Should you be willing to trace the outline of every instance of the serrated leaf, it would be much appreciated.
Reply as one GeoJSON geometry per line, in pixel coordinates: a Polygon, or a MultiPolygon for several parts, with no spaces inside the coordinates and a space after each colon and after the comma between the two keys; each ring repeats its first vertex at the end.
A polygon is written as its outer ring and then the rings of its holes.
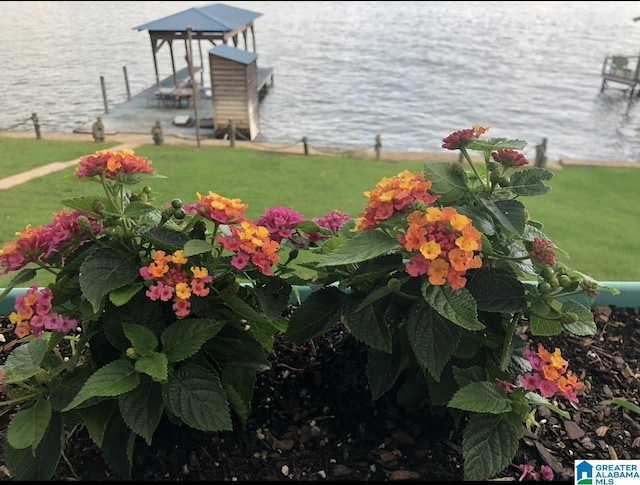
{"type": "Polygon", "coordinates": [[[135,361],[135,369],[140,373],[146,374],[157,381],[163,382],[168,379],[168,362],[167,357],[164,353],[154,352],[139,358],[135,361]]]}
{"type": "Polygon", "coordinates": [[[251,414],[251,405],[254,387],[256,380],[256,373],[255,369],[241,367],[234,365],[224,367],[223,372],[222,385],[226,393],[232,409],[238,416],[244,426],[251,414]]]}
{"type": "Polygon", "coordinates": [[[193,239],[186,242],[184,246],[185,256],[189,257],[194,255],[203,254],[211,252],[214,248],[211,244],[207,242],[200,239],[193,239]]]}
{"type": "Polygon", "coordinates": [[[202,346],[206,342],[215,336],[224,326],[224,322],[217,322],[211,319],[187,319],[176,321],[165,329],[161,336],[162,350],[166,355],[169,362],[180,362],[195,354],[202,346]]]}
{"type": "Polygon", "coordinates": [[[509,231],[519,235],[523,234],[527,218],[527,217],[524,205],[519,200],[504,200],[494,201],[486,199],[481,199],[481,201],[485,207],[489,210],[495,219],[505,228],[509,231]]]}
{"type": "Polygon", "coordinates": [[[511,181],[510,188],[517,196],[532,196],[545,194],[551,190],[551,187],[544,184],[544,181],[551,180],[554,176],[552,172],[546,169],[538,167],[531,168],[515,171],[510,178],[511,181]]]}
{"type": "Polygon", "coordinates": [[[320,267],[341,265],[362,262],[386,254],[391,251],[398,250],[400,245],[397,239],[379,230],[371,230],[358,233],[352,238],[347,240],[324,258],[318,265],[320,267]]]}
{"type": "Polygon", "coordinates": [[[562,330],[562,325],[558,319],[550,319],[540,315],[535,314],[531,314],[530,319],[530,324],[531,332],[533,336],[552,336],[560,334],[562,330]]]}
{"type": "Polygon", "coordinates": [[[94,311],[98,311],[103,298],[111,291],[120,288],[133,282],[140,276],[138,264],[129,256],[125,256],[114,250],[107,248],[99,248],[89,254],[80,267],[79,283],[85,297],[92,305],[94,311]]]}
{"type": "Polygon", "coordinates": [[[98,369],[85,383],[71,403],[62,410],[67,411],[76,407],[91,397],[112,397],[120,395],[130,391],[136,387],[139,383],[139,375],[135,370],[132,364],[127,360],[121,359],[112,362],[98,369]]]}
{"type": "Polygon", "coordinates": [[[500,414],[509,412],[512,408],[511,401],[505,393],[497,384],[484,381],[485,382],[472,382],[459,389],[454,395],[448,405],[449,407],[479,413],[483,413],[500,414]]]}
{"type": "Polygon", "coordinates": [[[529,402],[538,405],[545,407],[555,412],[561,416],[566,419],[570,419],[570,415],[568,412],[561,409],[557,406],[552,403],[546,398],[537,393],[531,392],[527,392],[525,396],[529,402]]]}
{"type": "Polygon", "coordinates": [[[284,338],[289,341],[298,344],[306,342],[325,332],[339,321],[341,306],[346,294],[334,286],[330,286],[311,293],[297,309],[292,313],[284,338]]]}
{"type": "Polygon", "coordinates": [[[400,352],[394,352],[390,353],[381,351],[371,347],[368,352],[368,359],[367,372],[369,388],[374,401],[383,396],[393,385],[404,368],[403,364],[403,360],[400,352]]]}
{"type": "Polygon", "coordinates": [[[9,445],[5,446],[3,456],[5,463],[11,474],[11,479],[15,481],[50,481],[57,467],[62,453],[63,433],[62,418],[58,413],[54,413],[42,439],[35,450],[30,448],[16,449],[9,445]]]}
{"type": "Polygon", "coordinates": [[[115,181],[123,185],[134,185],[151,179],[155,179],[159,178],[166,179],[167,177],[163,175],[156,173],[130,172],[126,172],[120,171],[116,174],[115,181]]]}
{"type": "Polygon", "coordinates": [[[148,355],[155,351],[158,345],[158,341],[154,333],[146,327],[141,325],[124,322],[122,325],[125,336],[131,341],[131,345],[135,348],[137,354],[141,356],[148,355]]]}
{"type": "Polygon", "coordinates": [[[128,427],[125,423],[120,414],[115,413],[107,428],[102,449],[102,454],[105,461],[112,470],[124,480],[131,480],[131,471],[133,460],[133,452],[136,435],[128,427]]]}
{"type": "Polygon", "coordinates": [[[35,375],[40,371],[40,367],[48,349],[48,343],[43,339],[35,339],[14,349],[8,356],[4,365],[0,366],[0,370],[3,372],[2,383],[7,384],[20,383],[35,375]]]}
{"type": "Polygon", "coordinates": [[[142,216],[148,213],[157,210],[152,206],[147,204],[141,201],[132,201],[126,206],[123,212],[122,216],[129,218],[134,218],[142,216]]]}
{"type": "Polygon", "coordinates": [[[575,322],[567,324],[563,324],[563,327],[568,331],[575,335],[582,336],[596,335],[597,327],[593,317],[593,314],[590,309],[573,300],[569,300],[562,305],[562,313],[574,313],[578,316],[578,320],[575,322]]]}
{"type": "Polygon", "coordinates": [[[152,243],[156,249],[161,249],[171,253],[184,248],[185,244],[190,240],[188,236],[181,232],[161,226],[155,226],[153,227],[146,228],[140,232],[141,236],[146,240],[152,243]]]}
{"type": "Polygon", "coordinates": [[[98,447],[102,447],[103,440],[105,435],[107,426],[113,415],[118,409],[118,404],[116,400],[105,400],[94,405],[78,409],[78,413],[92,440],[98,447]]]}
{"type": "Polygon", "coordinates": [[[38,399],[33,406],[21,410],[14,415],[9,424],[7,431],[7,440],[10,446],[16,449],[31,448],[37,447],[43,438],[50,421],[52,414],[51,404],[45,399],[38,399]]]}
{"type": "Polygon", "coordinates": [[[453,354],[458,344],[461,332],[460,327],[445,320],[424,301],[418,301],[411,307],[406,324],[407,337],[418,363],[422,369],[426,369],[435,380],[439,381],[442,370],[453,354]]]}
{"type": "Polygon", "coordinates": [[[516,454],[521,436],[520,428],[505,415],[479,414],[472,417],[466,426],[463,435],[464,481],[484,481],[503,471],[511,462],[516,454]]]}
{"type": "Polygon", "coordinates": [[[114,290],[109,293],[109,300],[116,306],[122,306],[129,302],[133,296],[138,293],[141,289],[145,287],[143,283],[135,283],[114,290]]]}
{"type": "Polygon", "coordinates": [[[425,164],[423,172],[425,180],[429,180],[433,183],[429,192],[439,196],[438,203],[445,205],[452,202],[457,201],[467,192],[466,177],[464,170],[459,164],[455,164],[443,162],[425,164]]]}
{"type": "Polygon", "coordinates": [[[139,386],[135,389],[118,397],[118,404],[122,417],[129,428],[138,435],[142,437],[149,446],[151,445],[153,436],[161,419],[163,413],[161,385],[153,381],[149,378],[143,377],[139,386]]]}
{"type": "Polygon", "coordinates": [[[469,275],[466,287],[475,299],[479,311],[506,313],[512,313],[523,310],[526,306],[527,302],[525,296],[524,286],[515,275],[483,268],[481,268],[469,275]]]}
{"type": "Polygon", "coordinates": [[[359,308],[366,295],[350,293],[344,299],[342,307],[341,319],[343,323],[354,337],[371,347],[386,352],[392,352],[391,331],[388,324],[385,322],[383,314],[378,314],[372,304],[360,309],[359,308]]]}
{"type": "Polygon", "coordinates": [[[164,394],[172,412],[186,424],[196,429],[204,431],[217,431],[232,430],[232,424],[228,400],[218,377],[214,373],[193,365],[187,365],[176,372],[171,378],[165,389],[164,394]]]}
{"type": "Polygon", "coordinates": [[[467,289],[463,288],[457,290],[453,290],[448,286],[440,286],[425,284],[422,289],[424,298],[441,316],[458,325],[469,330],[480,330],[486,327],[478,320],[476,302],[467,289]]]}
{"type": "Polygon", "coordinates": [[[94,206],[95,203],[107,210],[113,211],[113,207],[110,201],[105,197],[92,197],[87,196],[83,197],[79,197],[70,199],[63,199],[60,203],[70,208],[96,216],[100,215],[95,211],[94,206]]]}

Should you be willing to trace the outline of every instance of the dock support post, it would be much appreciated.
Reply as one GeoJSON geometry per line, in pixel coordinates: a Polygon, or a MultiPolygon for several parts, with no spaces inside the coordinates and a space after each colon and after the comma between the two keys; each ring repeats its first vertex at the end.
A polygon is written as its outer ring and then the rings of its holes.
{"type": "MultiPolygon", "coordinates": [[[[187,51],[188,63],[192,89],[192,94],[194,106],[195,127],[197,143],[198,148],[201,148],[200,133],[200,123],[198,111],[199,94],[195,77],[193,61],[192,32],[192,28],[188,26],[187,33],[188,40],[187,51]]],[[[174,71],[174,80],[175,78],[175,69],[174,71]]]]}
{"type": "Polygon", "coordinates": [[[536,146],[535,167],[543,168],[546,167],[547,157],[546,158],[547,143],[547,139],[545,136],[540,144],[536,146]]]}
{"type": "Polygon", "coordinates": [[[127,70],[126,66],[123,66],[123,69],[125,84],[127,95],[127,99],[130,100],[131,100],[131,95],[129,82],[128,77],[127,70]]]}
{"type": "Polygon", "coordinates": [[[382,147],[381,136],[378,134],[375,139],[375,144],[376,160],[379,160],[380,158],[380,152],[382,147]]]}
{"type": "Polygon", "coordinates": [[[31,120],[33,121],[35,131],[37,139],[41,139],[41,133],[39,120],[37,115],[34,111],[31,116],[31,120]]]}
{"type": "Polygon", "coordinates": [[[235,128],[235,124],[234,120],[230,119],[228,122],[228,130],[230,142],[230,147],[235,148],[236,135],[235,128]]]}
{"type": "Polygon", "coordinates": [[[308,147],[308,140],[306,136],[305,135],[302,139],[304,150],[304,155],[308,155],[309,152],[308,147]]]}
{"type": "Polygon", "coordinates": [[[104,76],[100,76],[101,87],[103,98],[104,107],[104,111],[107,115],[109,112],[108,103],[106,91],[104,76]]]}

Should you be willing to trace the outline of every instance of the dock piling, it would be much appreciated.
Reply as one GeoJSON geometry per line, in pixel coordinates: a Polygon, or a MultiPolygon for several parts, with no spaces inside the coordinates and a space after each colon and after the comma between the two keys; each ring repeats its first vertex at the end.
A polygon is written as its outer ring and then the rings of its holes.
{"type": "Polygon", "coordinates": [[[100,76],[101,87],[103,98],[104,107],[104,111],[107,115],[109,112],[109,110],[107,96],[105,84],[104,76],[100,76]]]}

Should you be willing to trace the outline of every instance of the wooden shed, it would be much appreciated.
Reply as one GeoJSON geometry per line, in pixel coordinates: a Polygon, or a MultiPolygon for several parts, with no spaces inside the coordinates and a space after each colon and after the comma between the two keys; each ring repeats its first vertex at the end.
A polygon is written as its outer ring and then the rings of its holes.
{"type": "Polygon", "coordinates": [[[260,84],[257,63],[257,53],[241,50],[224,44],[215,47],[209,51],[209,58],[214,119],[214,136],[221,139],[229,130],[229,126],[232,121],[235,126],[235,133],[241,138],[254,141],[259,132],[259,118],[260,84]]]}

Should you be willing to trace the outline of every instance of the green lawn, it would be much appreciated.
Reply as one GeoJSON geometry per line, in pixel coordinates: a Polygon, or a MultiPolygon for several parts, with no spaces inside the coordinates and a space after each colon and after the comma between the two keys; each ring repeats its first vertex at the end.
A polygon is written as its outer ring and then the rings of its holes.
{"type": "MultiPolygon", "coordinates": [[[[206,194],[211,191],[230,198],[238,198],[249,205],[248,216],[255,218],[266,208],[276,205],[291,207],[308,218],[320,216],[333,209],[339,209],[355,216],[364,209],[366,202],[363,192],[373,188],[381,178],[393,176],[403,170],[420,171],[423,166],[422,162],[391,162],[328,156],[309,156],[272,153],[240,148],[217,147],[159,146],[149,145],[136,149],[136,154],[150,157],[153,168],[169,178],[153,180],[150,186],[159,193],[158,201],[168,201],[177,197],[188,203],[195,202],[197,192],[206,194]]],[[[554,178],[548,183],[553,189],[546,195],[522,199],[532,218],[542,222],[546,233],[567,255],[560,253],[561,261],[602,281],[640,281],[640,250],[637,243],[640,232],[640,170],[631,168],[592,168],[571,167],[554,171],[554,178]]],[[[66,182],[61,179],[73,174],[74,168],[69,168],[4,191],[7,205],[0,219],[0,244],[6,243],[28,224],[37,225],[50,222],[52,215],[62,209],[61,199],[99,193],[98,185],[88,182],[66,182]]],[[[15,166],[34,167],[48,162],[76,158],[81,155],[93,153],[101,144],[70,142],[57,142],[50,149],[39,140],[0,138],[0,173],[16,173],[15,166]]],[[[0,279],[0,287],[7,284],[7,277],[0,279]]]]}

